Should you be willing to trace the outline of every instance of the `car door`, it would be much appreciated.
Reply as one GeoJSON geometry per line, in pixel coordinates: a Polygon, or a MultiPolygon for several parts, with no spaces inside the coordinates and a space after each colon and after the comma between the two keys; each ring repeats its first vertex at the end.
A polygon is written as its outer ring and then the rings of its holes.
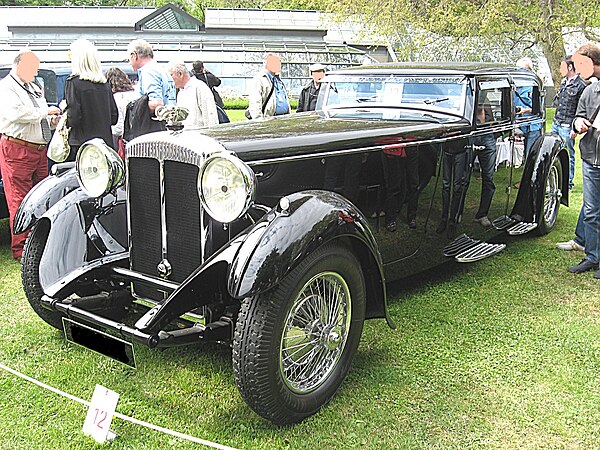
{"type": "Polygon", "coordinates": [[[470,138],[470,173],[468,177],[463,217],[461,229],[469,236],[483,239],[496,232],[490,223],[507,214],[513,181],[512,172],[516,157],[511,122],[511,88],[507,77],[491,76],[478,78],[473,121],[474,129],[470,138]]]}

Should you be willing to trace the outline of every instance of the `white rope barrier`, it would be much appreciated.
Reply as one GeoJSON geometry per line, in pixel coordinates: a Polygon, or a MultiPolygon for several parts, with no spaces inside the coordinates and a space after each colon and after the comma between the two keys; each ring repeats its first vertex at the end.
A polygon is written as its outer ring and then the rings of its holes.
{"type": "MultiPolygon", "coordinates": [[[[114,417],[163,433],[220,450],[235,450],[237,449],[216,443],[178,432],[140,420],[115,412],[114,417]]],[[[89,408],[90,402],[87,401],[57,389],[51,386],[23,374],[0,363],[0,368],[16,376],[32,383],[47,390],[81,404],[89,408]]]]}

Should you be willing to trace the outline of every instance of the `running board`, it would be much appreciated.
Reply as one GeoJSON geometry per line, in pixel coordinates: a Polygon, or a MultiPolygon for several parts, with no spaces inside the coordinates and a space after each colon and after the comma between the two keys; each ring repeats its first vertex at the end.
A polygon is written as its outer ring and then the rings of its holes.
{"type": "Polygon", "coordinates": [[[473,239],[465,234],[460,235],[442,250],[445,257],[454,257],[457,262],[465,263],[478,261],[488,257],[494,255],[504,249],[507,245],[503,244],[493,244],[473,239]]]}
{"type": "Polygon", "coordinates": [[[455,261],[462,263],[468,263],[477,261],[494,255],[506,248],[506,244],[493,244],[485,242],[481,242],[481,243],[455,256],[455,261]]]}
{"type": "Polygon", "coordinates": [[[534,223],[519,222],[517,223],[506,230],[507,231],[509,235],[522,235],[527,233],[537,228],[538,224],[534,223]]]}
{"type": "Polygon", "coordinates": [[[473,247],[480,243],[480,240],[475,240],[469,237],[463,233],[454,239],[451,243],[444,247],[443,252],[444,256],[449,257],[455,257],[456,255],[473,247]]]}
{"type": "Polygon", "coordinates": [[[493,227],[498,230],[504,230],[520,222],[508,216],[504,215],[497,218],[492,222],[493,227]]]}

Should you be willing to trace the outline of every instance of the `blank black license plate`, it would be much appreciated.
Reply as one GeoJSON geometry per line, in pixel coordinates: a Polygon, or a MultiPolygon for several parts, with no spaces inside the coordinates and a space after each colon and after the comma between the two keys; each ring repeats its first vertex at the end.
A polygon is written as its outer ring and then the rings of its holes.
{"type": "Polygon", "coordinates": [[[66,340],[89,349],[93,351],[109,357],[126,365],[134,368],[136,367],[133,346],[131,343],[119,338],[76,322],[68,318],[62,318],[66,340]]]}

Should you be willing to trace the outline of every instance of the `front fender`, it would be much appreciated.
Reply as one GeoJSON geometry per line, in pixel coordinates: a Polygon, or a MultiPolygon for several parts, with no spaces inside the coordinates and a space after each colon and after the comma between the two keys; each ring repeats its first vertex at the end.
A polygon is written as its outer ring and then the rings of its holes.
{"type": "Polygon", "coordinates": [[[16,213],[14,221],[13,228],[15,234],[21,234],[29,229],[53,206],[61,199],[79,187],[73,163],[67,166],[63,165],[68,170],[53,170],[52,174],[33,187],[24,198],[19,207],[16,213]]]}
{"type": "Polygon", "coordinates": [[[568,206],[569,155],[561,139],[557,135],[545,134],[533,147],[525,165],[516,201],[510,216],[521,218],[525,222],[536,223],[543,212],[544,204],[545,184],[546,178],[554,157],[560,158],[562,165],[562,194],[561,203],[568,206]]]}
{"type": "Polygon", "coordinates": [[[162,329],[171,321],[188,311],[211,302],[214,294],[222,288],[227,290],[230,296],[236,299],[242,299],[271,289],[289,273],[309,253],[321,245],[334,239],[347,239],[355,252],[359,253],[367,287],[367,318],[385,317],[391,327],[395,327],[388,314],[382,261],[373,236],[365,219],[352,204],[339,195],[324,191],[306,191],[288,196],[281,204],[289,200],[289,207],[282,209],[280,205],[268,212],[260,220],[233,239],[193,272],[166,300],[151,310],[136,323],[136,327],[146,332],[153,332],[162,329]],[[226,280],[227,286],[220,285],[226,280]]]}
{"type": "Polygon", "coordinates": [[[124,199],[124,192],[114,195],[110,194],[101,199],[90,198],[80,189],[75,189],[52,206],[39,220],[47,220],[50,224],[46,243],[39,267],[40,284],[47,295],[54,296],[69,283],[89,271],[110,261],[127,258],[127,244],[126,207],[124,199]]]}
{"type": "Polygon", "coordinates": [[[356,253],[361,264],[367,286],[367,318],[379,317],[387,319],[389,324],[393,324],[387,313],[387,303],[382,259],[367,220],[357,208],[341,196],[331,192],[314,190],[296,193],[285,197],[274,210],[267,214],[253,227],[240,247],[228,273],[228,292],[233,297],[239,299],[256,295],[271,289],[284,279],[307,255],[319,247],[335,239],[341,239],[356,253]],[[281,205],[289,201],[289,207],[281,205]]]}

